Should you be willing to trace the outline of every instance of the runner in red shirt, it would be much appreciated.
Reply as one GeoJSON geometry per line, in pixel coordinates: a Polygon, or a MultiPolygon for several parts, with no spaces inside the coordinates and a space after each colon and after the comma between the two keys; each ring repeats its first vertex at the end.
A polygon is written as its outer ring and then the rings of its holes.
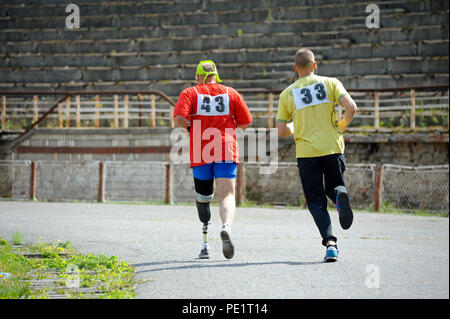
{"type": "Polygon", "coordinates": [[[199,258],[209,258],[209,247],[207,241],[207,228],[211,216],[210,209],[210,203],[214,196],[213,185],[215,179],[220,205],[220,216],[223,224],[220,234],[223,244],[223,255],[230,260],[234,254],[234,247],[230,238],[231,228],[235,214],[235,185],[236,171],[239,155],[238,146],[235,131],[238,127],[244,129],[250,126],[252,118],[247,106],[241,95],[233,88],[222,85],[214,62],[210,60],[200,61],[197,67],[196,78],[198,85],[186,89],[181,93],[174,110],[174,118],[176,126],[186,128],[190,134],[190,160],[193,171],[197,208],[200,220],[203,224],[203,244],[199,258]]]}

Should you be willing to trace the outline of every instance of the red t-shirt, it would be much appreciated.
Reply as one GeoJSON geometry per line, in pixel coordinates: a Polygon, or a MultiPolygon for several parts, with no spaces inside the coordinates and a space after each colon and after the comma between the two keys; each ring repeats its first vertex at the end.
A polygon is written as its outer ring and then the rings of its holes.
{"type": "Polygon", "coordinates": [[[213,162],[226,161],[232,161],[238,164],[239,153],[235,131],[237,125],[245,125],[252,122],[252,117],[244,100],[240,94],[232,88],[216,83],[211,84],[201,84],[183,90],[180,95],[174,110],[174,117],[181,115],[190,121],[190,153],[191,167],[198,166],[213,162]]]}

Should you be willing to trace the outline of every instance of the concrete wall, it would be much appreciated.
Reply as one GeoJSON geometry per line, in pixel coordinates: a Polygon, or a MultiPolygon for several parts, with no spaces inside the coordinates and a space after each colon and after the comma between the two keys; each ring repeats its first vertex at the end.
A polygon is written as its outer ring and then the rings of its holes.
{"type": "MultiPolygon", "coordinates": [[[[111,160],[156,161],[169,161],[171,144],[170,137],[171,129],[167,128],[153,129],[134,129],[99,129],[95,130],[83,129],[35,129],[32,135],[17,147],[14,152],[14,158],[20,160],[98,160],[102,161],[111,160]],[[69,152],[81,152],[76,154],[69,152]]],[[[435,165],[448,164],[449,160],[448,146],[449,142],[448,133],[408,134],[397,134],[373,134],[369,135],[355,134],[345,134],[346,146],[345,154],[348,163],[360,164],[385,163],[404,165],[435,165]]],[[[295,161],[295,145],[292,138],[279,139],[278,148],[278,162],[290,162],[295,161]]],[[[245,145],[239,148],[248,154],[248,149],[252,148],[245,139],[245,145]]]]}
{"type": "Polygon", "coordinates": [[[379,2],[381,16],[379,29],[367,29],[365,25],[367,3],[349,0],[342,1],[278,0],[224,1],[204,0],[171,1],[166,3],[131,1],[124,2],[88,1],[80,2],[81,28],[74,30],[65,29],[65,3],[51,0],[37,1],[2,1],[0,13],[0,90],[44,89],[49,90],[103,90],[108,89],[161,90],[171,96],[178,96],[181,90],[192,83],[196,63],[201,59],[212,58],[217,64],[224,83],[238,88],[258,88],[283,89],[295,79],[291,66],[295,52],[300,47],[308,47],[313,49],[319,62],[319,74],[339,77],[347,88],[370,88],[441,84],[448,83],[448,2],[401,0],[393,2],[379,2]]]}

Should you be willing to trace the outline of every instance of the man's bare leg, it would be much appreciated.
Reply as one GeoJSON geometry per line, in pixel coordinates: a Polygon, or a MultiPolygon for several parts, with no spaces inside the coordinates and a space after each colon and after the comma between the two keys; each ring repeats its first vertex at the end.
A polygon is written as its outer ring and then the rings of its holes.
{"type": "Polygon", "coordinates": [[[234,247],[231,241],[230,235],[231,231],[231,227],[233,223],[235,215],[236,210],[235,193],[235,179],[227,178],[217,178],[216,181],[218,200],[219,198],[220,207],[219,211],[223,226],[220,234],[223,244],[223,251],[224,255],[227,259],[231,259],[234,255],[234,247]]]}
{"type": "Polygon", "coordinates": [[[219,200],[220,206],[220,210],[219,210],[222,223],[227,225],[231,226],[234,220],[236,208],[235,195],[235,179],[227,178],[216,178],[217,194],[219,200]]]}

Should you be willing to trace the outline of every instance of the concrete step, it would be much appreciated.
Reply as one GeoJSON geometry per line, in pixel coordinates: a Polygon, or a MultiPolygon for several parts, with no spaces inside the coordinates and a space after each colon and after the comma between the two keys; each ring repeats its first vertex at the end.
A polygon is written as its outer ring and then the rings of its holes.
{"type": "Polygon", "coordinates": [[[324,40],[331,38],[347,37],[357,43],[371,41],[395,41],[433,39],[443,39],[448,38],[448,14],[435,17],[427,16],[428,25],[424,20],[420,26],[384,27],[377,30],[366,28],[362,20],[353,24],[316,28],[317,22],[290,22],[282,21],[242,25],[234,23],[228,26],[210,25],[206,27],[198,26],[162,28],[158,27],[152,28],[142,27],[121,29],[111,28],[92,30],[87,28],[76,31],[67,31],[60,29],[26,31],[16,30],[18,32],[4,31],[0,32],[0,40],[16,44],[52,41],[116,40],[123,39],[134,40],[154,38],[153,39],[177,40],[185,38],[197,38],[203,36],[241,36],[251,34],[262,34],[266,35],[291,32],[303,38],[310,39],[324,40]]]}
{"type": "MultiPolygon", "coordinates": [[[[11,53],[15,52],[52,54],[57,53],[85,53],[100,52],[104,53],[125,52],[166,51],[210,50],[217,49],[237,49],[248,48],[271,47],[310,46],[317,44],[317,38],[310,36],[300,36],[294,33],[275,33],[270,35],[258,34],[247,34],[240,36],[207,36],[188,38],[189,37],[170,39],[165,38],[127,39],[81,40],[71,41],[62,40],[7,43],[0,47],[0,53],[11,53]]],[[[351,40],[343,37],[337,38],[332,35],[332,38],[327,40],[328,45],[350,44],[351,40]]]]}
{"type": "MultiPolygon", "coordinates": [[[[7,82],[64,82],[77,81],[90,82],[103,81],[107,82],[114,81],[140,81],[189,80],[194,79],[195,64],[179,65],[171,65],[136,67],[70,67],[64,68],[32,67],[16,68],[6,67],[0,68],[0,81],[7,82]]],[[[448,73],[448,57],[430,58],[414,57],[406,59],[389,58],[340,60],[327,60],[318,62],[318,68],[322,74],[337,74],[342,76],[355,75],[372,75],[422,73],[448,73]]],[[[259,63],[239,63],[227,64],[223,63],[218,66],[221,77],[228,79],[244,79],[274,78],[293,76],[292,62],[277,63],[267,62],[259,63]]]]}
{"type": "MultiPolygon", "coordinates": [[[[420,73],[427,74],[447,74],[449,66],[448,56],[441,59],[431,58],[425,59],[418,57],[403,59],[399,59],[391,58],[387,59],[377,58],[373,59],[337,60],[329,60],[318,63],[318,70],[320,74],[334,76],[367,76],[390,75],[394,76],[420,73]]],[[[269,65],[262,67],[250,69],[254,72],[241,71],[237,74],[241,74],[243,79],[259,79],[263,78],[268,79],[288,78],[296,75],[292,69],[292,64],[286,64],[282,65],[269,65]]],[[[235,79],[236,70],[230,70],[222,76],[235,79]]]]}
{"type": "MultiPolygon", "coordinates": [[[[367,6],[367,2],[347,0],[331,3],[325,0],[316,1],[310,0],[306,1],[290,0],[271,0],[267,1],[251,0],[246,1],[234,0],[220,1],[138,1],[116,2],[94,1],[82,1],[77,3],[83,16],[100,15],[135,14],[156,14],[173,13],[208,12],[234,10],[268,9],[275,10],[280,8],[299,7],[304,7],[305,10],[309,10],[313,7],[317,7],[334,8],[342,6],[352,6],[361,4],[367,6]]],[[[22,3],[15,1],[4,1],[4,9],[0,14],[0,16],[21,17],[60,16],[61,14],[65,15],[65,9],[68,3],[62,3],[57,1],[54,3],[48,3],[45,1],[34,1],[22,3]]],[[[436,11],[448,9],[448,4],[444,1],[424,1],[418,2],[403,0],[398,0],[394,1],[385,1],[377,5],[384,9],[401,7],[408,12],[430,10],[436,11]]]]}
{"type": "MultiPolygon", "coordinates": [[[[47,82],[49,83],[18,82],[13,84],[10,82],[0,82],[0,91],[18,91],[22,90],[27,91],[31,90],[38,91],[56,91],[83,90],[87,92],[91,91],[106,90],[159,90],[170,96],[178,96],[183,89],[196,83],[192,80],[167,80],[163,81],[131,81],[109,82],[47,82]]],[[[406,74],[384,75],[361,75],[341,76],[338,74],[326,74],[319,72],[320,75],[325,75],[338,77],[347,88],[377,88],[417,86],[443,84],[448,84],[448,73],[434,74],[406,74]]],[[[280,77],[277,79],[265,79],[263,78],[251,80],[241,79],[223,79],[223,84],[231,86],[237,89],[253,88],[277,89],[281,90],[285,88],[295,80],[294,76],[288,77],[280,77]]]]}
{"type": "MultiPolygon", "coordinates": [[[[261,9],[285,7],[307,6],[330,5],[330,1],[324,0],[271,0],[263,1],[255,0],[243,1],[237,0],[205,1],[202,0],[198,1],[131,1],[123,2],[81,1],[77,2],[81,12],[83,15],[116,14],[162,13],[181,13],[200,11],[207,11],[205,12],[230,10],[261,9]]],[[[5,10],[0,13],[0,16],[25,17],[52,16],[57,16],[64,12],[67,4],[57,0],[53,2],[45,1],[11,1],[5,0],[4,3],[5,10]]],[[[341,0],[334,5],[345,4],[351,5],[356,2],[353,0],[341,0]]],[[[389,4],[400,5],[407,5],[409,1],[400,1],[389,1],[389,4]]],[[[438,7],[435,3],[432,7],[438,7]]],[[[426,7],[430,7],[429,3],[426,7]]]]}
{"type": "MultiPolygon", "coordinates": [[[[291,20],[320,18],[321,19],[328,18],[331,23],[350,16],[356,16],[367,17],[366,11],[367,3],[345,3],[321,5],[286,7],[237,9],[231,6],[227,9],[208,12],[202,11],[164,13],[144,13],[140,12],[135,14],[106,14],[102,13],[95,15],[83,16],[79,24],[83,27],[95,28],[108,27],[156,26],[165,25],[184,25],[215,24],[237,22],[245,23],[250,22],[258,23],[267,20],[291,20]]],[[[44,29],[49,28],[64,28],[67,14],[63,13],[54,16],[24,17],[7,16],[0,19],[0,29],[37,28],[44,29]]],[[[384,14],[414,12],[420,12],[426,10],[420,2],[414,3],[390,1],[379,5],[384,14]]],[[[443,7],[436,11],[447,10],[443,7]]]]}
{"type": "MultiPolygon", "coordinates": [[[[193,64],[202,59],[211,58],[217,63],[248,63],[265,61],[282,62],[292,62],[295,53],[299,46],[276,47],[268,47],[262,48],[243,49],[245,48],[229,49],[196,50],[176,52],[170,51],[147,51],[120,53],[75,53],[53,54],[34,53],[30,54],[18,53],[0,54],[0,66],[20,67],[73,66],[100,66],[107,67],[130,66],[144,66],[178,64],[193,64]]],[[[315,52],[316,60],[335,60],[377,58],[425,56],[448,56],[448,40],[435,40],[433,41],[411,41],[387,42],[376,44],[369,43],[344,45],[313,45],[309,47],[315,52]]]]}
{"type": "Polygon", "coordinates": [[[100,52],[104,53],[119,52],[166,51],[164,50],[177,51],[224,49],[241,49],[248,48],[271,47],[309,46],[324,42],[330,45],[356,43],[374,43],[388,41],[411,41],[443,39],[448,39],[448,24],[439,26],[423,26],[411,28],[384,28],[379,30],[366,28],[346,31],[314,32],[289,32],[265,34],[261,33],[236,35],[220,35],[193,37],[157,38],[121,39],[77,40],[72,41],[62,40],[8,42],[0,48],[0,53],[8,54],[17,52],[54,54],[55,53],[85,53],[100,52]]]}
{"type": "MultiPolygon", "coordinates": [[[[234,22],[226,24],[175,25],[166,25],[150,27],[129,27],[119,28],[115,27],[105,28],[99,28],[83,27],[74,31],[70,31],[63,28],[43,29],[0,29],[0,41],[39,41],[63,39],[67,40],[94,39],[121,39],[125,38],[132,39],[155,37],[168,38],[189,36],[212,35],[233,35],[253,33],[298,32],[348,31],[358,29],[365,28],[365,16],[346,17],[338,23],[328,23],[328,19],[317,19],[277,20],[264,21],[260,23],[248,23],[234,22]]],[[[383,14],[382,28],[398,28],[438,25],[448,25],[448,11],[437,12],[429,12],[425,11],[403,14],[400,19],[397,14],[383,14]]]]}

